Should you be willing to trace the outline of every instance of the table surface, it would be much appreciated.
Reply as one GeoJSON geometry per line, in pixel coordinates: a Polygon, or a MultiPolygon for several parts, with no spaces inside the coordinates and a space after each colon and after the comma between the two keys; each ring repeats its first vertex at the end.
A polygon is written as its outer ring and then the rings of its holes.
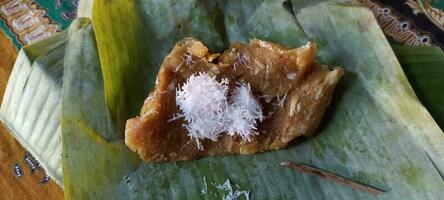
{"type": "MultiPolygon", "coordinates": [[[[24,160],[24,157],[26,153],[25,149],[11,136],[1,122],[0,125],[0,199],[27,199],[31,200],[44,198],[50,200],[63,199],[63,190],[55,182],[51,181],[45,184],[38,184],[45,176],[44,171],[40,169],[31,174],[30,169],[24,160]],[[15,164],[19,164],[23,172],[23,176],[19,178],[15,176],[14,169],[15,164]]],[[[1,102],[11,70],[17,55],[17,50],[1,30],[0,33],[0,102],[1,102]]]]}

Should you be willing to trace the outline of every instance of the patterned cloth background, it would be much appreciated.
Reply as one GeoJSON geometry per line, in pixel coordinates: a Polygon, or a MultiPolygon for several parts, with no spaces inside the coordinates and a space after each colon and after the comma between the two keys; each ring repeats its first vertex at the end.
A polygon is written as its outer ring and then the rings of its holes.
{"type": "MultiPolygon", "coordinates": [[[[3,97],[7,81],[19,49],[24,45],[30,44],[52,36],[65,29],[76,16],[76,8],[78,4],[78,0],[0,0],[0,103],[3,97]]],[[[63,199],[63,192],[62,188],[52,181],[46,175],[43,169],[39,167],[37,161],[30,155],[23,148],[7,131],[4,126],[0,123],[0,199],[63,199]]]]}
{"type": "MultiPolygon", "coordinates": [[[[76,10],[79,0],[0,0],[0,101],[2,100],[6,84],[18,51],[21,47],[52,36],[65,29],[76,16],[76,10]]],[[[392,44],[401,44],[413,46],[425,46],[436,45],[444,49],[444,1],[422,0],[361,0],[362,3],[371,9],[388,39],[392,44]]],[[[7,131],[0,123],[0,199],[63,199],[63,190],[53,182],[48,179],[43,170],[39,168],[37,163],[7,131]]]]}
{"type": "Polygon", "coordinates": [[[377,19],[379,24],[389,39],[402,44],[413,46],[425,46],[436,45],[444,49],[444,14],[443,10],[444,6],[444,1],[416,0],[362,0],[363,3],[371,9],[377,19]]]}
{"type": "Polygon", "coordinates": [[[4,0],[0,0],[1,4],[0,11],[0,16],[2,20],[0,22],[0,27],[12,41],[14,45],[19,49],[22,45],[26,45],[43,39],[49,37],[66,28],[76,16],[76,9],[78,4],[78,0],[4,0]]]}

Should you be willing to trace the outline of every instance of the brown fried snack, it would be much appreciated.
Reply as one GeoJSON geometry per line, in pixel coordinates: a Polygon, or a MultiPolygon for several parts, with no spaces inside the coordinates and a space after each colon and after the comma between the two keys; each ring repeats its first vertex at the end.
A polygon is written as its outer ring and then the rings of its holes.
{"type": "Polygon", "coordinates": [[[127,121],[125,133],[125,141],[129,148],[137,152],[145,162],[162,162],[192,160],[207,156],[221,156],[231,154],[248,154],[284,148],[290,142],[298,136],[308,136],[314,133],[321,120],[323,115],[331,100],[332,94],[337,83],[343,74],[343,68],[337,68],[330,70],[314,61],[316,50],[315,44],[309,43],[301,48],[291,49],[273,43],[255,39],[248,44],[234,43],[222,55],[216,54],[210,54],[209,50],[201,41],[191,38],[186,38],[176,44],[170,54],[166,56],[158,74],[155,88],[145,101],[139,117],[132,118],[127,121]],[[205,72],[219,79],[228,78],[231,84],[238,82],[250,84],[253,93],[259,100],[266,117],[263,121],[258,123],[258,134],[252,136],[250,141],[243,140],[240,136],[221,135],[216,142],[208,139],[200,141],[204,149],[200,150],[195,141],[190,138],[186,129],[183,125],[187,122],[183,119],[171,120],[176,114],[180,112],[176,104],[176,88],[184,83],[190,75],[205,72]]]}

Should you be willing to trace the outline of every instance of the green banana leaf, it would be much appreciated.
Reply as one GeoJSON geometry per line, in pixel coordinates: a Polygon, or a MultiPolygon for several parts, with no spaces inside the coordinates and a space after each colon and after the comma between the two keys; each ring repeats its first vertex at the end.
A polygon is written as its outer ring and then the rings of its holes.
{"type": "MultiPolygon", "coordinates": [[[[61,34],[37,43],[22,48],[19,53],[7,86],[2,105],[0,109],[0,119],[12,134],[22,145],[29,152],[35,157],[46,172],[58,185],[63,186],[62,168],[60,116],[60,105],[62,93],[62,84],[64,52],[67,40],[67,32],[61,34]]],[[[90,16],[90,12],[92,1],[80,1],[78,16],[90,16]]]]}
{"type": "Polygon", "coordinates": [[[63,69],[63,58],[65,46],[67,39],[66,32],[51,38],[23,48],[19,53],[12,72],[9,79],[0,111],[0,119],[17,140],[35,157],[46,171],[59,185],[63,184],[62,177],[60,131],[60,105],[63,69]]]}
{"type": "Polygon", "coordinates": [[[126,173],[135,166],[138,161],[136,156],[126,147],[123,141],[111,142],[112,135],[116,135],[114,130],[110,122],[109,115],[105,103],[102,73],[96,47],[94,33],[89,19],[85,18],[78,18],[72,22],[68,32],[69,39],[65,53],[64,72],[64,78],[62,100],[62,116],[61,120],[63,153],[63,176],[65,182],[81,183],[81,185],[66,184],[64,188],[65,196],[69,199],[109,199],[114,192],[114,188],[104,184],[95,184],[95,182],[106,183],[118,183],[122,174],[126,173]],[[94,188],[94,191],[90,190],[85,190],[85,188],[94,188]],[[91,181],[92,177],[101,178],[91,181]],[[80,176],[72,176],[75,174],[83,174],[80,176]],[[87,161],[91,165],[84,165],[87,161]]]}
{"type": "Polygon", "coordinates": [[[78,4],[77,17],[84,17],[91,18],[92,6],[92,5],[94,1],[92,0],[79,0],[78,4]]]}
{"type": "Polygon", "coordinates": [[[444,77],[443,79],[444,71],[444,53],[439,47],[417,47],[397,46],[393,46],[393,49],[401,64],[405,73],[419,98],[426,107],[440,127],[444,129],[444,77]]]}
{"type": "Polygon", "coordinates": [[[92,9],[92,23],[95,30],[95,40],[90,23],[85,19],[76,20],[70,29],[69,42],[65,58],[65,71],[62,100],[62,126],[63,166],[65,193],[66,199],[208,199],[221,198],[226,194],[215,186],[229,179],[241,189],[251,191],[251,199],[439,199],[444,193],[444,183],[442,176],[444,165],[444,140],[442,132],[427,111],[417,99],[388,43],[370,11],[351,1],[267,1],[156,1],[152,0],[122,1],[95,0],[92,9]],[[319,49],[318,59],[324,64],[344,66],[346,74],[338,87],[331,105],[316,136],[282,150],[247,156],[232,156],[200,159],[196,161],[156,164],[141,163],[123,144],[123,131],[125,120],[136,115],[153,84],[160,63],[176,42],[187,35],[201,39],[214,51],[221,51],[234,41],[245,42],[255,37],[295,47],[311,39],[317,42],[319,49]],[[283,159],[310,164],[386,191],[383,195],[375,196],[279,166],[283,159]],[[205,194],[200,193],[206,184],[208,188],[205,194]]]}

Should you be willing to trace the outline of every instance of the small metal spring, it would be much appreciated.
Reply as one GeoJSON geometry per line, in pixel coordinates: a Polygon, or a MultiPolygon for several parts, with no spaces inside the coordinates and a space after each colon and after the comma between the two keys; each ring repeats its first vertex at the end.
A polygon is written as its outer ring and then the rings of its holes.
{"type": "Polygon", "coordinates": [[[48,181],[49,183],[50,177],[47,175],[45,175],[41,181],[40,180],[39,184],[46,184],[48,181]]]}
{"type": "Polygon", "coordinates": [[[19,164],[17,162],[14,166],[14,174],[18,177],[22,177],[23,175],[22,169],[21,168],[19,164]]]}
{"type": "Polygon", "coordinates": [[[36,164],[35,164],[37,168],[40,168],[38,169],[42,168],[40,164],[37,160],[34,159],[34,160],[36,164]]]}
{"type": "Polygon", "coordinates": [[[25,154],[24,159],[24,160],[27,164],[31,171],[31,173],[32,175],[37,168],[38,168],[35,160],[33,160],[31,156],[28,155],[30,154],[25,154]]]}

